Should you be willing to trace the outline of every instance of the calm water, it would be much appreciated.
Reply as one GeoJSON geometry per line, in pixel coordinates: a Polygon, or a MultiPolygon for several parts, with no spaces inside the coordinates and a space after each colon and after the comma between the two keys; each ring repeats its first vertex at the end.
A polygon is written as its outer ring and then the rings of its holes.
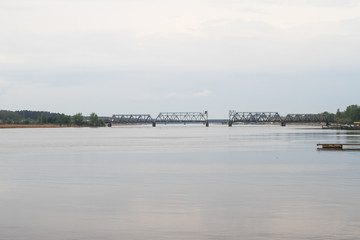
{"type": "Polygon", "coordinates": [[[160,126],[155,128],[149,127],[80,128],[50,129],[0,129],[0,240],[48,240],[99,239],[108,240],[157,239],[317,239],[360,239],[360,151],[318,151],[315,143],[351,142],[360,144],[360,132],[322,130],[317,127],[237,126],[230,128],[223,126],[160,126]]]}

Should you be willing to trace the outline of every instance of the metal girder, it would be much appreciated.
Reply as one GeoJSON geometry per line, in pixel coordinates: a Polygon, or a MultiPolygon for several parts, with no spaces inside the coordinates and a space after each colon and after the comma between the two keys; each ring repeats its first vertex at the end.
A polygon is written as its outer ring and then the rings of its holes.
{"type": "Polygon", "coordinates": [[[253,123],[257,123],[276,122],[280,122],[283,120],[282,119],[278,113],[279,112],[242,112],[230,111],[229,114],[229,121],[232,122],[236,122],[253,123]]]}
{"type": "Polygon", "coordinates": [[[163,112],[159,113],[159,114],[155,120],[158,123],[189,123],[193,123],[197,122],[206,123],[208,120],[208,112],[206,111],[204,112],[163,112]]]}
{"type": "Polygon", "coordinates": [[[152,123],[153,121],[152,116],[151,118],[150,114],[116,114],[118,115],[113,115],[112,118],[111,122],[113,123],[126,124],[137,124],[152,123]]]}
{"type": "Polygon", "coordinates": [[[289,123],[315,123],[328,122],[327,114],[325,113],[321,113],[323,114],[289,114],[285,117],[284,122],[289,123]]]}

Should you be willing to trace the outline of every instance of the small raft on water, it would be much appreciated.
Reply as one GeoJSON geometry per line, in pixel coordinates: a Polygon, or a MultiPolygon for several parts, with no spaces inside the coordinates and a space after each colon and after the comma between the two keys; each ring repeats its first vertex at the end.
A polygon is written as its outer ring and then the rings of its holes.
{"type": "Polygon", "coordinates": [[[335,143],[333,144],[317,144],[317,146],[322,146],[323,149],[343,149],[343,146],[360,146],[360,144],[354,143],[344,143],[346,144],[339,143],[335,143]]]}

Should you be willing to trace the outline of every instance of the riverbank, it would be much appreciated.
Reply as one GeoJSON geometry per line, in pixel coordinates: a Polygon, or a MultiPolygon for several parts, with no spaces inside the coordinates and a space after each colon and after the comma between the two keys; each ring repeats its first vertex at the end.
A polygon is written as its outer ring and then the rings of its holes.
{"type": "Polygon", "coordinates": [[[57,124],[0,124],[0,128],[52,128],[69,127],[65,125],[63,125],[61,126],[57,124]]]}

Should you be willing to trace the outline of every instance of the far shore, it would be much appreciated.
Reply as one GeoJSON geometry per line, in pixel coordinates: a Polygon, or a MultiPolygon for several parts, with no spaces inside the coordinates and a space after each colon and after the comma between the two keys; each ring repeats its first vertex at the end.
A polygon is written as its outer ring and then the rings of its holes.
{"type": "Polygon", "coordinates": [[[61,126],[57,124],[0,124],[0,128],[52,128],[69,127],[65,125],[63,125],[61,126]]]}
{"type": "MultiPolygon", "coordinates": [[[[73,127],[77,128],[82,127],[92,127],[90,126],[85,126],[69,125],[49,124],[0,124],[0,129],[11,128],[64,128],[73,127]]],[[[325,124],[317,123],[289,123],[286,125],[298,125],[317,126],[321,126],[325,124]]],[[[116,126],[135,126],[138,124],[113,124],[114,128],[116,126]]],[[[279,125],[277,124],[273,124],[269,123],[271,124],[258,124],[261,125],[279,125]]],[[[244,124],[247,125],[255,125],[253,124],[244,124]]],[[[213,125],[218,125],[216,124],[215,124],[213,125]]],[[[241,124],[239,125],[244,125],[242,124],[241,124]]]]}

